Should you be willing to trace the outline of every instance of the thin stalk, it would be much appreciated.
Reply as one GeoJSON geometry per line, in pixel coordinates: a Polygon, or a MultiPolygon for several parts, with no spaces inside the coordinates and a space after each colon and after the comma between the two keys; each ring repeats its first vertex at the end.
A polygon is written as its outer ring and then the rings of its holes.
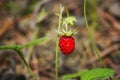
{"type": "MultiPolygon", "coordinates": [[[[28,50],[29,55],[28,53],[27,58],[28,59],[26,59],[29,64],[29,62],[33,53],[34,46],[31,46],[28,50]]],[[[37,36],[39,32],[39,27],[36,27],[34,31],[32,36],[32,40],[38,39],[37,38],[37,36]]]]}
{"type": "MultiPolygon", "coordinates": [[[[56,43],[56,54],[55,58],[56,56],[55,60],[56,66],[55,64],[56,74],[56,80],[58,80],[58,65],[59,61],[58,54],[58,48],[59,36],[57,34],[56,43]]],[[[61,18],[62,20],[62,15],[63,9],[61,5],[60,12],[58,23],[58,27],[57,31],[59,32],[60,31],[61,23],[62,23],[61,18]]]]}
{"type": "Polygon", "coordinates": [[[58,61],[59,63],[58,56],[58,43],[59,37],[57,37],[56,42],[56,62],[54,63],[56,63],[55,67],[56,71],[56,80],[58,80],[58,61]]]}
{"type": "Polygon", "coordinates": [[[31,74],[34,79],[32,80],[37,80],[36,76],[35,75],[30,67],[24,58],[22,53],[19,51],[17,51],[18,54],[21,59],[25,65],[28,70],[31,74]]]}
{"type": "Polygon", "coordinates": [[[99,52],[94,42],[94,39],[93,38],[90,30],[89,27],[87,20],[86,13],[86,0],[84,0],[84,16],[86,27],[88,32],[88,36],[89,38],[94,51],[98,57],[101,62],[101,63],[105,68],[106,66],[103,60],[102,61],[102,57],[101,57],[99,52]]]}
{"type": "Polygon", "coordinates": [[[6,46],[7,45],[3,46],[0,46],[0,50],[2,50],[11,49],[17,51],[15,50],[20,50],[22,46],[20,45],[10,45],[6,46]]]}

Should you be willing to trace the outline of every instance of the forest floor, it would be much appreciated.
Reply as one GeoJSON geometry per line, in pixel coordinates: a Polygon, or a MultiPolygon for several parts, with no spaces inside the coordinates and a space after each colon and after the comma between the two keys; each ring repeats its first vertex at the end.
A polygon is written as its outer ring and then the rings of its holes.
{"type": "MultiPolygon", "coordinates": [[[[22,50],[24,54],[25,58],[29,63],[34,72],[39,80],[54,80],[55,78],[55,47],[57,32],[56,34],[58,17],[55,16],[56,13],[59,12],[59,8],[60,4],[62,4],[66,7],[70,14],[71,15],[76,17],[77,21],[74,26],[79,32],[75,35],[74,35],[76,42],[76,47],[74,51],[71,55],[67,56],[64,55],[59,52],[59,76],[61,76],[65,74],[68,74],[80,71],[84,69],[91,69],[97,67],[102,67],[102,66],[97,56],[95,55],[90,43],[89,39],[87,35],[87,31],[85,25],[83,14],[83,0],[42,0],[44,1],[36,0],[4,0],[0,0],[0,45],[26,44],[28,42],[45,36],[49,36],[52,37],[41,44],[22,50]]],[[[94,39],[95,42],[103,60],[108,68],[110,68],[114,69],[116,73],[115,77],[120,79],[120,1],[118,0],[102,0],[94,1],[90,0],[87,4],[87,16],[89,24],[89,26],[92,32],[94,39]]],[[[32,80],[32,79],[29,73],[20,59],[14,51],[8,50],[1,50],[0,53],[0,80],[26,80],[26,77],[28,80],[32,80]]]]}

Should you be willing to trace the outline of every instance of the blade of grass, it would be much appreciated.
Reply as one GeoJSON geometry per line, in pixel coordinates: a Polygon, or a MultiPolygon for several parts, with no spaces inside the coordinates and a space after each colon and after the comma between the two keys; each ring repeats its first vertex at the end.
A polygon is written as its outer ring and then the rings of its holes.
{"type": "Polygon", "coordinates": [[[42,37],[44,38],[39,38],[41,39],[34,40],[26,44],[21,46],[21,50],[22,48],[26,48],[32,46],[33,46],[42,42],[46,40],[47,39],[49,38],[47,37],[42,37]]]}
{"type": "Polygon", "coordinates": [[[105,68],[106,66],[100,55],[100,54],[94,42],[95,42],[92,35],[87,21],[86,12],[86,0],[84,0],[84,17],[87,30],[89,39],[90,39],[90,41],[94,51],[98,57],[101,62],[101,63],[105,68]]]}

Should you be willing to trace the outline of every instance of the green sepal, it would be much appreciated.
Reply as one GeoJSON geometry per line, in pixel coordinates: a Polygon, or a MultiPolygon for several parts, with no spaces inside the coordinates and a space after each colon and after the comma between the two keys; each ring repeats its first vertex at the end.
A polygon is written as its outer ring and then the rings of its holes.
{"type": "Polygon", "coordinates": [[[59,17],[61,15],[58,13],[54,14],[59,17]]]}
{"type": "Polygon", "coordinates": [[[71,16],[64,18],[63,22],[67,23],[68,25],[73,26],[74,22],[76,22],[76,18],[72,16],[71,16]]]}

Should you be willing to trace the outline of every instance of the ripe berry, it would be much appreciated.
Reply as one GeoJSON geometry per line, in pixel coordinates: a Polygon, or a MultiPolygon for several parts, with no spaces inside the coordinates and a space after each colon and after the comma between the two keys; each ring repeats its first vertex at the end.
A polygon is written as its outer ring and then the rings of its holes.
{"type": "Polygon", "coordinates": [[[68,55],[72,53],[75,47],[75,41],[73,37],[71,36],[61,36],[59,40],[59,47],[61,51],[63,54],[68,55]]]}

